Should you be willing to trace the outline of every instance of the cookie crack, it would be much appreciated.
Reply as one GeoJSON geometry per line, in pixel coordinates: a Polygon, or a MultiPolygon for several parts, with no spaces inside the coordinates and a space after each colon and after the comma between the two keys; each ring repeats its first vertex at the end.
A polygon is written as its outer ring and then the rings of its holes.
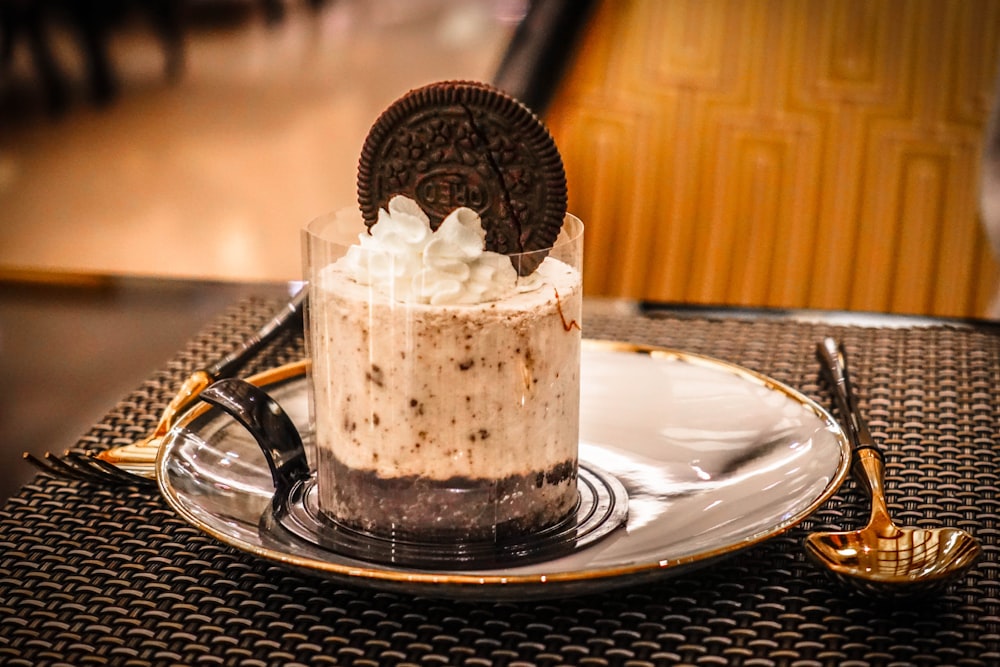
{"type": "Polygon", "coordinates": [[[490,169],[495,173],[500,187],[500,191],[510,218],[514,225],[516,234],[517,253],[524,253],[523,230],[523,224],[513,204],[513,198],[506,184],[501,167],[489,147],[488,136],[477,123],[471,108],[464,104],[459,104],[468,118],[469,123],[472,130],[483,145],[485,158],[490,169]]]}

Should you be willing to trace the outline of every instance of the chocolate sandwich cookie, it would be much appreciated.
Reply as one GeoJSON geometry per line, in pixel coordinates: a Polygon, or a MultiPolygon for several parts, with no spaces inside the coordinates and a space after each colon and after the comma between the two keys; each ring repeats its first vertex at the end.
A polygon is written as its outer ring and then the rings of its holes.
{"type": "MultiPolygon", "coordinates": [[[[479,82],[450,81],[433,84],[411,91],[395,102],[379,116],[366,138],[359,161],[358,196],[363,218],[369,227],[377,221],[378,213],[394,195],[402,194],[414,199],[429,216],[433,230],[457,207],[470,207],[480,215],[486,234],[486,249],[507,255],[543,250],[554,245],[566,212],[566,178],[559,150],[543,123],[523,104],[491,86],[479,82]]],[[[541,253],[516,266],[522,276],[531,273],[544,258],[541,253]]]]}

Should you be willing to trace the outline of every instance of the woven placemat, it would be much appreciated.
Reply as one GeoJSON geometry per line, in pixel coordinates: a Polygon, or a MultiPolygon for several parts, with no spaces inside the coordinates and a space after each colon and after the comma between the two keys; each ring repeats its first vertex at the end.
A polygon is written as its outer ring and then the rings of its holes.
{"type": "MultiPolygon", "coordinates": [[[[812,352],[816,341],[832,333],[847,344],[864,408],[876,438],[886,446],[889,506],[901,521],[922,526],[957,525],[973,532],[984,544],[984,557],[965,579],[940,596],[920,603],[870,600],[839,587],[807,561],[800,544],[807,530],[855,527],[867,517],[865,498],[850,481],[806,523],[716,566],[637,588],[573,599],[525,603],[451,602],[349,587],[263,561],[218,543],[178,518],[156,494],[38,477],[0,509],[0,665],[167,665],[171,664],[312,665],[936,665],[995,666],[1000,664],[1000,575],[998,563],[998,455],[996,431],[1000,414],[1000,334],[966,327],[868,328],[788,321],[605,313],[587,315],[585,336],[661,345],[714,356],[765,373],[829,405],[812,352]]],[[[261,299],[245,301],[227,312],[182,350],[171,364],[127,397],[79,442],[82,449],[98,449],[134,440],[150,429],[185,374],[224,353],[271,315],[281,303],[261,299]]],[[[301,357],[301,334],[277,340],[247,373],[301,357]]]]}

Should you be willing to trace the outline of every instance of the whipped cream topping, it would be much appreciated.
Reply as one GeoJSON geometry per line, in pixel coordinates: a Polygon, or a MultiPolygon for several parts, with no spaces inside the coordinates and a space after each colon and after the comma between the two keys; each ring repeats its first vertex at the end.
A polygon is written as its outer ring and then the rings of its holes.
{"type": "Polygon", "coordinates": [[[484,249],[485,233],[479,215],[471,209],[462,207],[455,210],[445,218],[436,230],[431,229],[429,218],[414,200],[397,194],[389,201],[386,209],[380,209],[377,221],[368,232],[359,234],[359,243],[351,247],[344,259],[347,273],[359,284],[370,286],[394,301],[437,305],[452,304],[475,304],[502,299],[514,293],[536,289],[540,283],[536,277],[519,277],[508,256],[484,249]]]}

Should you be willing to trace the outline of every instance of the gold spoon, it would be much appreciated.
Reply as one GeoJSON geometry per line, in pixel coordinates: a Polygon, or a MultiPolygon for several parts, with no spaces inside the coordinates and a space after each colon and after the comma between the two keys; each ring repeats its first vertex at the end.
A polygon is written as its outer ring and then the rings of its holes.
{"type": "Polygon", "coordinates": [[[852,472],[856,480],[871,496],[872,508],[868,524],[860,530],[844,532],[820,532],[809,535],[805,541],[806,551],[818,564],[828,569],[838,579],[868,593],[914,595],[934,592],[962,575],[975,564],[981,552],[980,544],[967,531],[949,527],[930,529],[900,527],[894,524],[888,511],[885,499],[883,454],[873,439],[861,414],[848,373],[845,349],[830,337],[816,347],[825,379],[830,384],[854,452],[852,472]]]}

